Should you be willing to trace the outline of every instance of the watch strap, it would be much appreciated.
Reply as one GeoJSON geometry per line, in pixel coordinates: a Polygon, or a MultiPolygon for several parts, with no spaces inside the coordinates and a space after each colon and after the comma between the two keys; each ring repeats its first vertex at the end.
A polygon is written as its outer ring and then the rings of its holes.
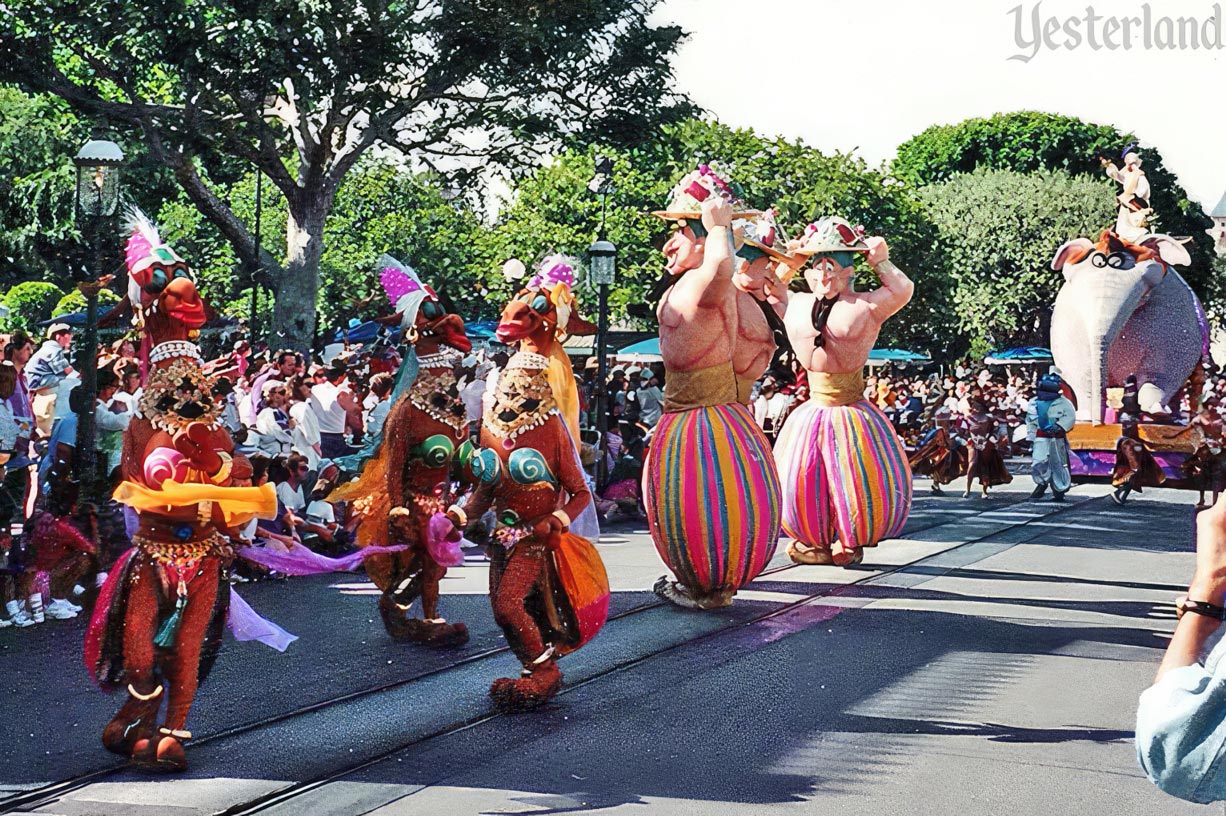
{"type": "Polygon", "coordinates": [[[1183,613],[1189,612],[1221,621],[1226,621],[1226,608],[1204,601],[1200,601],[1184,598],[1178,605],[1179,611],[1183,613]]]}

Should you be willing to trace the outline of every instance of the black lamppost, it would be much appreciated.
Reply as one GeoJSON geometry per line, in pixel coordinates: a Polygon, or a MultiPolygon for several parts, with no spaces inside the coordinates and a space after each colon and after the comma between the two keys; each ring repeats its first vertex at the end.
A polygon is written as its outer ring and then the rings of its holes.
{"type": "Polygon", "coordinates": [[[79,349],[76,368],[80,373],[85,394],[84,409],[79,416],[74,461],[74,474],[81,486],[81,499],[96,502],[97,465],[95,408],[97,400],[97,353],[98,293],[106,282],[103,273],[104,248],[115,231],[114,224],[118,216],[120,196],[120,176],[124,155],[119,145],[96,136],[82,147],[73,160],[76,170],[76,183],[74,215],[78,222],[90,227],[83,233],[94,249],[91,266],[85,269],[77,287],[86,299],[86,330],[79,349]]]}
{"type": "Polygon", "coordinates": [[[608,303],[608,288],[615,281],[617,247],[605,237],[607,197],[613,192],[612,180],[613,160],[603,156],[597,158],[595,168],[596,174],[589,186],[590,190],[601,197],[601,218],[596,240],[589,249],[591,281],[599,287],[599,300],[597,330],[597,383],[593,393],[597,428],[600,433],[600,445],[601,455],[598,460],[597,473],[597,485],[602,487],[606,478],[608,417],[607,367],[608,303]]]}

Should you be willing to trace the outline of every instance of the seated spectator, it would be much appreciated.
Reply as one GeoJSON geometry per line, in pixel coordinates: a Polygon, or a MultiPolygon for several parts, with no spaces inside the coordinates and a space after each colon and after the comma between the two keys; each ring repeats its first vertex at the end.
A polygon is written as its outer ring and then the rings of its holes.
{"type": "Polygon", "coordinates": [[[293,444],[292,432],[294,423],[285,409],[288,393],[285,383],[275,380],[267,380],[263,386],[263,395],[264,408],[259,412],[255,428],[259,436],[257,447],[265,455],[271,458],[287,455],[291,452],[293,444]]]}
{"type": "Polygon", "coordinates": [[[308,377],[296,375],[289,383],[288,390],[291,400],[288,409],[289,416],[292,421],[292,451],[306,458],[310,470],[317,470],[321,457],[321,436],[317,418],[309,402],[313,383],[308,377]]]}

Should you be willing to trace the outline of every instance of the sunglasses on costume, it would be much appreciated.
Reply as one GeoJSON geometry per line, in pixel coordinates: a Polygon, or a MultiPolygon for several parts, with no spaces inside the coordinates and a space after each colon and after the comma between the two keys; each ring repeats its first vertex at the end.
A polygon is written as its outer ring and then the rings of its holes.
{"type": "Polygon", "coordinates": [[[538,315],[542,316],[548,313],[551,305],[547,295],[542,292],[536,292],[528,291],[521,294],[517,299],[527,304],[531,310],[538,315]]]}

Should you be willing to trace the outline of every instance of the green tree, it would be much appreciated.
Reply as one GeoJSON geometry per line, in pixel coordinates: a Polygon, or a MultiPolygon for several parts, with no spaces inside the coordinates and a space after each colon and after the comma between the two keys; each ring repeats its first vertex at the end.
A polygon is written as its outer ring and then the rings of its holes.
{"type": "MultiPolygon", "coordinates": [[[[1026,173],[1039,170],[1062,170],[1077,176],[1105,177],[1098,158],[1105,157],[1120,163],[1120,150],[1137,141],[1136,136],[1107,125],[1089,123],[1073,117],[1030,111],[1023,111],[966,120],[957,124],[932,126],[900,146],[891,168],[895,176],[917,186],[936,183],[981,167],[1026,173]]],[[[1205,232],[1212,224],[1198,203],[1191,201],[1174,174],[1167,169],[1157,148],[1141,147],[1142,165],[1153,190],[1152,201],[1162,233],[1191,237],[1192,264],[1181,272],[1209,307],[1221,307],[1226,296],[1226,282],[1212,273],[1213,245],[1205,232]]],[[[1118,186],[1103,189],[1111,212],[1095,227],[1095,231],[1115,224],[1114,197],[1118,186]]]]}
{"type": "Polygon", "coordinates": [[[11,329],[21,329],[37,334],[39,323],[50,318],[54,308],[65,293],[53,284],[35,281],[28,281],[15,286],[6,293],[3,300],[4,306],[9,310],[8,323],[11,329]]]}
{"type": "MultiPolygon", "coordinates": [[[[479,253],[488,291],[506,294],[509,285],[500,282],[498,269],[509,256],[528,262],[554,250],[581,255],[594,238],[602,214],[598,198],[587,190],[595,157],[602,153],[615,159],[615,192],[610,200],[607,218],[608,238],[619,247],[618,280],[610,295],[612,314],[621,315],[632,305],[642,303],[664,269],[659,249],[669,226],[649,214],[665,205],[673,183],[703,160],[714,164],[740,185],[750,206],[776,206],[781,224],[793,235],[817,216],[839,214],[888,239],[893,260],[917,280],[917,296],[904,312],[886,324],[881,344],[915,346],[940,354],[960,347],[960,339],[947,315],[950,286],[940,257],[934,250],[936,234],[908,188],[846,154],[826,155],[802,142],[758,136],[754,131],[694,120],[668,127],[658,143],[625,152],[594,147],[566,152],[519,184],[512,203],[504,209],[493,229],[479,237],[479,253]]],[[[594,307],[594,292],[583,296],[589,311],[594,307]]],[[[866,268],[863,282],[871,287],[872,275],[866,268]]]]}
{"type": "Polygon", "coordinates": [[[116,0],[101,14],[93,3],[13,0],[0,18],[0,78],[62,98],[77,112],[139,129],[151,156],[169,169],[189,200],[230,241],[238,258],[260,258],[266,284],[277,294],[273,328],[293,345],[304,346],[311,340],[327,221],[347,173],[376,145],[404,152],[414,166],[477,173],[490,162],[506,167],[528,166],[562,139],[586,141],[598,133],[620,141],[641,139],[654,123],[688,115],[692,106],[669,89],[670,57],[683,35],[676,27],[653,26],[648,20],[657,0],[554,0],[545,4],[511,0],[346,0],[184,3],[173,0],[116,0]],[[218,186],[236,163],[261,170],[286,202],[285,252],[281,259],[255,244],[248,222],[239,217],[218,186]]]}
{"type": "MultiPolygon", "coordinates": [[[[475,287],[473,235],[482,228],[476,216],[458,199],[446,200],[436,177],[430,174],[413,174],[389,162],[367,159],[349,174],[339,192],[324,235],[325,250],[320,261],[320,288],[316,308],[325,333],[353,319],[365,320],[387,312],[390,307],[380,285],[375,261],[384,251],[415,267],[423,279],[467,314],[481,306],[475,287]]],[[[164,237],[184,255],[195,270],[200,291],[218,309],[229,316],[247,318],[251,309],[250,284],[232,247],[183,195],[162,207],[158,214],[164,237]]],[[[283,252],[287,207],[277,189],[263,187],[262,230],[269,237],[264,246],[275,252],[283,252]]],[[[247,177],[226,189],[231,208],[242,220],[254,222],[256,184],[253,177],[247,177]]]]}
{"type": "Polygon", "coordinates": [[[929,217],[939,232],[939,248],[954,286],[952,307],[948,314],[970,338],[972,354],[981,355],[994,348],[1025,344],[1047,344],[1050,310],[1061,283],[1061,275],[1049,266],[1057,248],[1072,237],[1097,235],[1104,220],[1113,214],[1110,181],[1047,170],[1028,173],[982,168],[922,188],[918,193],[929,217]]]}
{"type": "MultiPolygon", "coordinates": [[[[93,261],[84,251],[73,215],[75,170],[71,160],[89,136],[89,129],[62,100],[50,95],[28,95],[14,87],[0,85],[0,174],[0,288],[7,288],[24,280],[66,281],[72,277],[72,267],[93,261]]],[[[123,170],[123,189],[126,200],[148,207],[147,201],[160,201],[176,189],[166,169],[153,161],[137,141],[125,140],[130,146],[123,170]]],[[[120,257],[107,257],[104,273],[118,273],[123,269],[120,257]]]]}

